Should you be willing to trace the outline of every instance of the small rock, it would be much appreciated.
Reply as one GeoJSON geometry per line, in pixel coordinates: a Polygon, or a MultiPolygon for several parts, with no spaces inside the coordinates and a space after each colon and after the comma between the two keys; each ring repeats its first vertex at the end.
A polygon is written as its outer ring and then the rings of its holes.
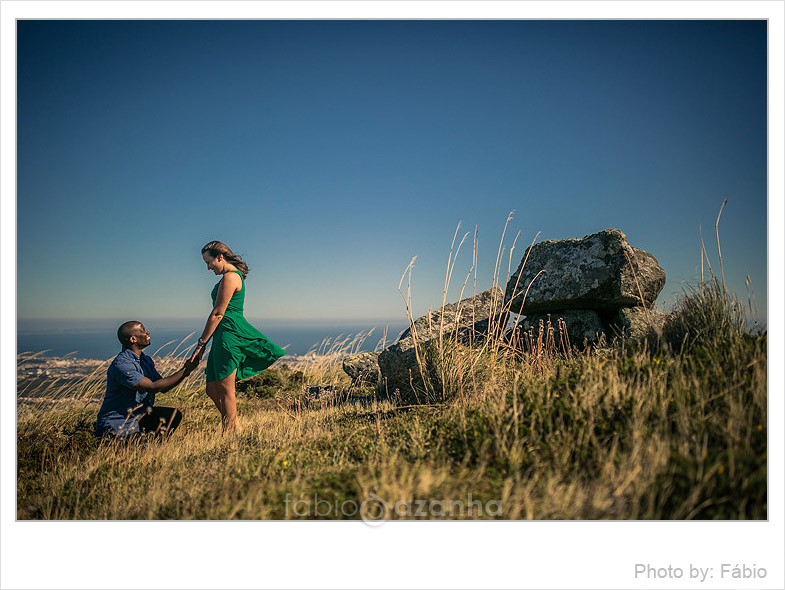
{"type": "Polygon", "coordinates": [[[330,396],[334,395],[336,391],[333,386],[312,385],[308,387],[308,395],[315,398],[319,398],[325,396],[330,396]]]}
{"type": "Polygon", "coordinates": [[[378,362],[378,354],[365,352],[348,356],[343,360],[342,367],[344,371],[352,378],[352,384],[355,385],[367,384],[374,385],[378,383],[380,379],[381,373],[378,362]]]}

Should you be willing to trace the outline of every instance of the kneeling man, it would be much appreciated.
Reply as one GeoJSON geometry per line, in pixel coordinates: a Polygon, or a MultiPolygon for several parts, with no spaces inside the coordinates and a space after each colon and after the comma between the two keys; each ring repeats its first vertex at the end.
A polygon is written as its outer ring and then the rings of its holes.
{"type": "Polygon", "coordinates": [[[178,426],[183,416],[179,409],[168,407],[154,407],[156,393],[168,391],[177,385],[196,368],[199,362],[198,358],[193,362],[186,362],[182,369],[165,378],[158,373],[151,358],[141,351],[151,343],[150,333],[140,321],[129,321],[120,326],[117,333],[118,338],[123,347],[108,369],[105,397],[98,414],[95,430],[97,436],[113,435],[122,436],[151,432],[166,436],[178,426]]]}

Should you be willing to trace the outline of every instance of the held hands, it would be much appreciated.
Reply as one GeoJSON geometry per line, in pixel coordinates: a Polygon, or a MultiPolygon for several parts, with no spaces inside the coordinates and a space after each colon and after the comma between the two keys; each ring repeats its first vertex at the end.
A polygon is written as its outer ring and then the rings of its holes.
{"type": "Polygon", "coordinates": [[[194,355],[189,359],[187,359],[183,367],[184,375],[187,376],[197,367],[201,359],[199,356],[194,355]]]}
{"type": "Polygon", "coordinates": [[[193,364],[193,367],[189,371],[189,372],[196,368],[201,360],[204,350],[204,345],[200,343],[195,349],[192,355],[186,363],[186,371],[189,365],[193,364]]]}

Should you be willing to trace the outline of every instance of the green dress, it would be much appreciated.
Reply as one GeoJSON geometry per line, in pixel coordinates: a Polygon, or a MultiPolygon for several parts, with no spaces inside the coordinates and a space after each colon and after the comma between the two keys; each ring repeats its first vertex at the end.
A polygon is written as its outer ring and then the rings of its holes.
{"type": "MultiPolygon", "coordinates": [[[[271,341],[244,318],[243,313],[245,286],[243,279],[241,289],[233,294],[222,319],[212,337],[212,346],[208,357],[206,369],[207,382],[217,381],[227,377],[237,370],[236,379],[247,379],[263,371],[285,354],[285,350],[271,341]]],[[[211,296],[214,306],[220,282],[212,290],[211,296]]],[[[242,277],[241,271],[236,271],[242,277]]]]}

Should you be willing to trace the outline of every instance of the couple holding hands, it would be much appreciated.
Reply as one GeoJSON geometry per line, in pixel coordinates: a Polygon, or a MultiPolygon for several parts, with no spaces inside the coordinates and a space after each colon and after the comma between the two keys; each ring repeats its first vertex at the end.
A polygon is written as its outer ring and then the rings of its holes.
{"type": "Polygon", "coordinates": [[[123,347],[108,369],[105,397],[94,429],[97,436],[126,436],[149,432],[155,432],[165,436],[172,432],[182,420],[182,413],[176,408],[154,406],[156,393],[168,391],[177,385],[199,365],[207,343],[212,339],[212,345],[206,367],[206,392],[221,414],[223,431],[227,433],[239,433],[235,393],[235,382],[260,373],[285,354],[284,350],[251,325],[244,317],[245,279],[249,270],[247,264],[224,243],[212,240],[202,248],[201,253],[208,270],[222,277],[212,290],[213,307],[194,351],[181,369],[169,376],[163,378],[156,369],[153,360],[142,352],[150,343],[150,333],[139,320],[126,322],[119,327],[117,335],[123,347]]]}

